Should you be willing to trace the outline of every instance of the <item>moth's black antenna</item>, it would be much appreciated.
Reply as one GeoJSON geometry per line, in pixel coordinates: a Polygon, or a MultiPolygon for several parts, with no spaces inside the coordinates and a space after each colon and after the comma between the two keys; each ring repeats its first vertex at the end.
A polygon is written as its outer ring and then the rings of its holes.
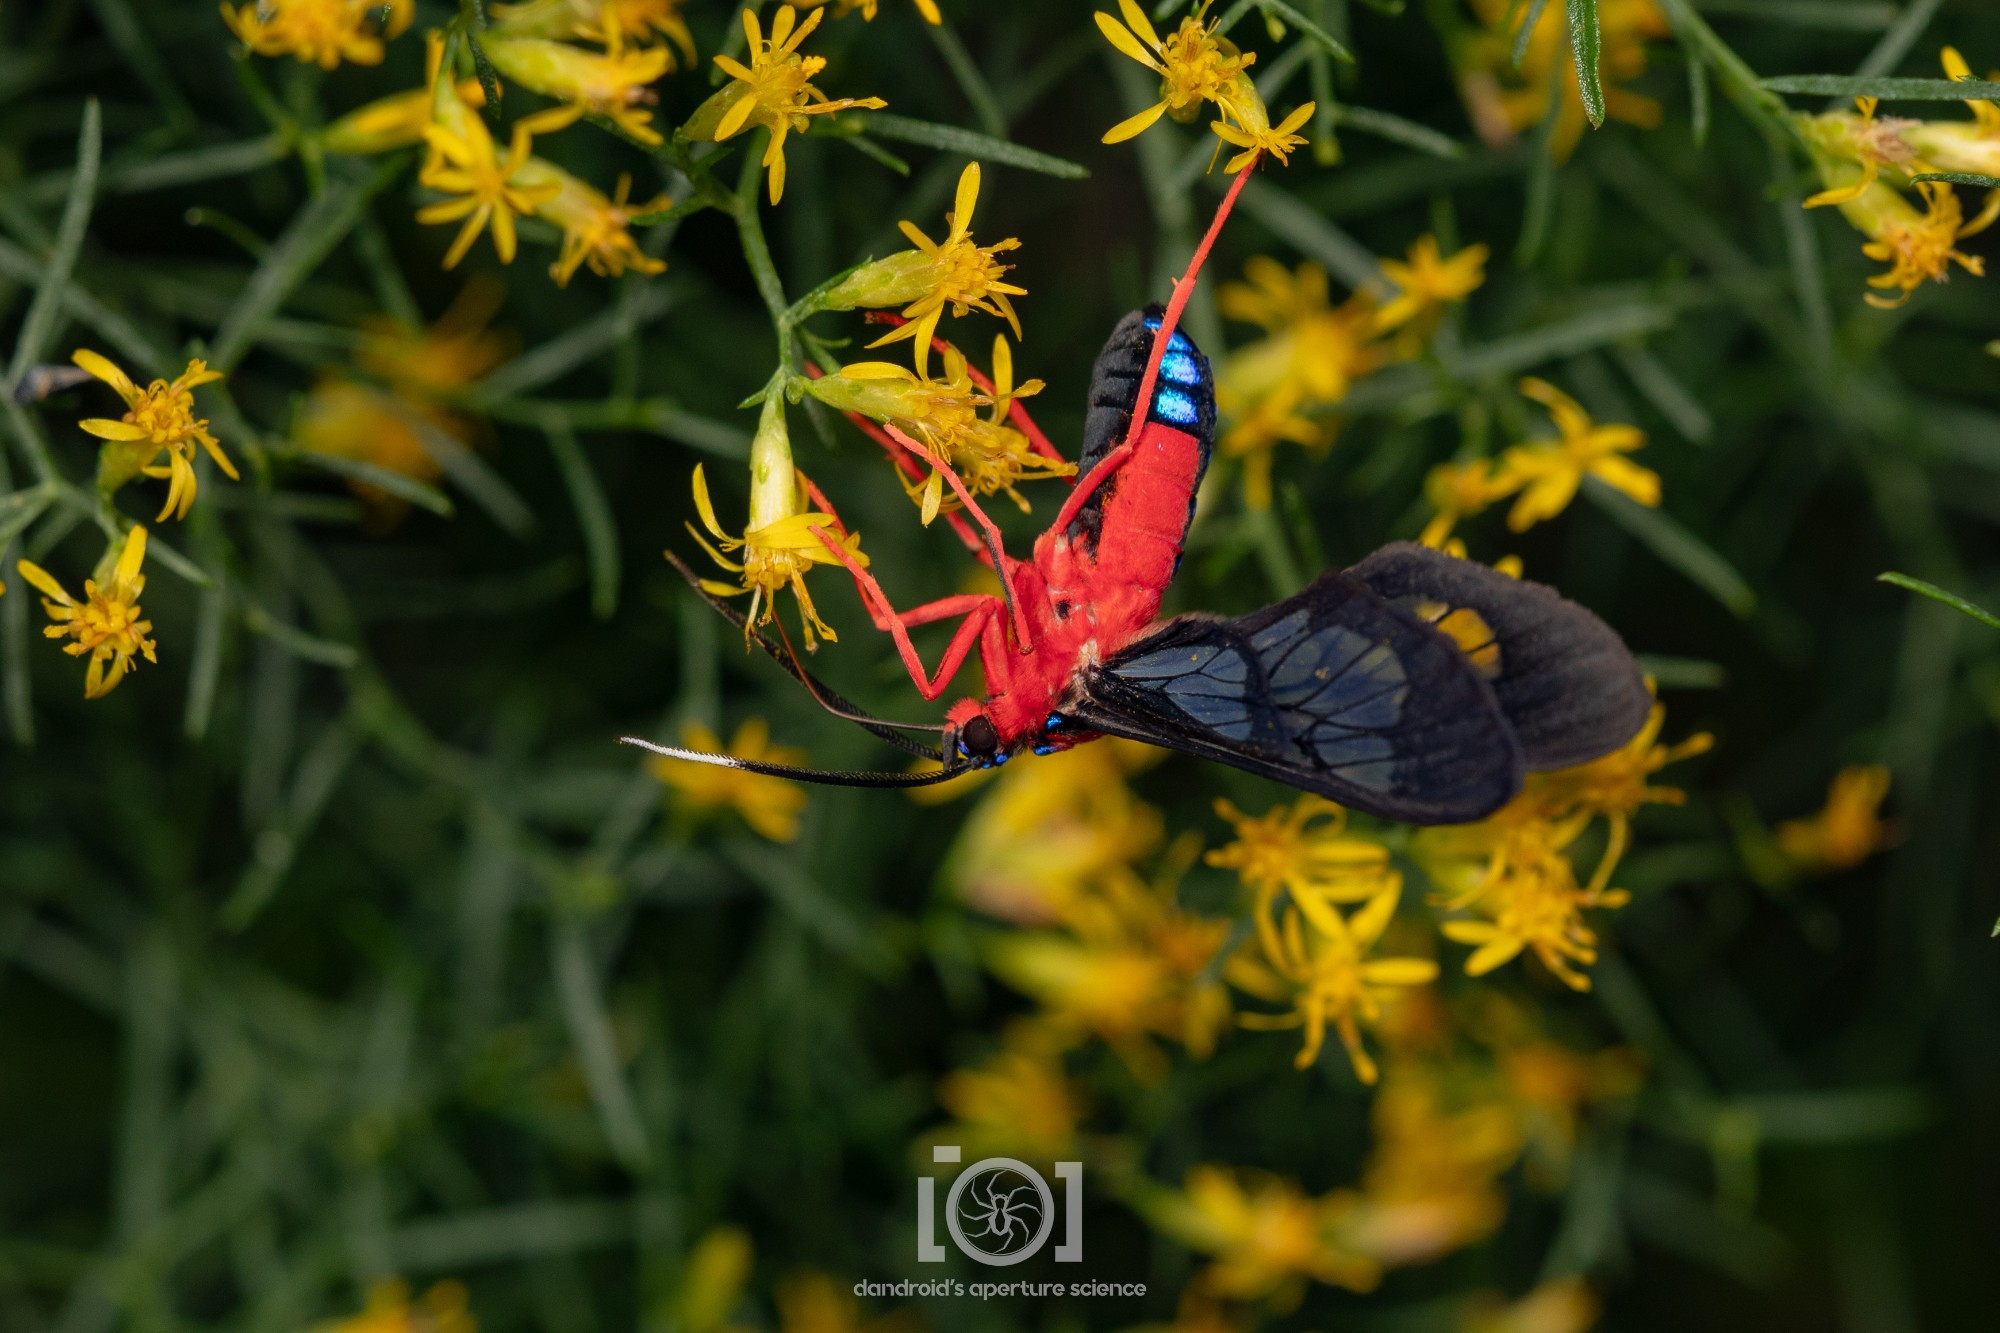
{"type": "MultiPolygon", "coordinates": [[[[803,668],[781,617],[773,617],[793,673],[824,710],[837,717],[865,726],[884,721],[864,712],[842,708],[822,694],[823,686],[803,668]]],[[[938,724],[884,723],[890,726],[942,734],[949,730],[945,725],[938,724]]]]}
{"type": "Polygon", "coordinates": [[[912,788],[934,785],[960,777],[971,770],[971,765],[961,765],[927,773],[898,773],[867,771],[835,771],[793,766],[659,744],[635,737],[620,737],[620,743],[641,748],[664,757],[820,785],[868,788],[912,788]]]}
{"type": "Polygon", "coordinates": [[[891,729],[898,727],[939,732],[944,729],[933,724],[904,724],[874,717],[842,697],[811,675],[793,658],[788,656],[759,631],[749,627],[743,614],[701,586],[699,576],[674,553],[668,550],[666,559],[708,604],[761,648],[792,676],[806,686],[823,705],[838,705],[828,710],[856,723],[890,745],[916,757],[937,760],[940,754],[891,729]]]}

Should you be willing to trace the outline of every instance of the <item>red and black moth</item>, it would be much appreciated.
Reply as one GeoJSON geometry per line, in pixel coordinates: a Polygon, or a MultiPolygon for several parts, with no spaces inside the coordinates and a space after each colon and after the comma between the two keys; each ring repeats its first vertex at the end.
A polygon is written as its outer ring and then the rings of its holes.
{"type": "MultiPolygon", "coordinates": [[[[1642,728],[1652,701],[1639,667],[1619,637],[1592,613],[1547,588],[1410,542],[1388,545],[1346,571],[1326,573],[1297,595],[1233,621],[1194,613],[1159,622],[1160,600],[1177,569],[1216,431],[1210,363],[1177,325],[1180,310],[1236,191],[1232,190],[1169,305],[1131,313],[1113,331],[1094,367],[1076,485],[1026,561],[1006,556],[992,526],[943,463],[891,428],[892,444],[941,469],[986,536],[959,525],[967,544],[999,573],[1006,595],[963,594],[896,613],[876,579],[827,535],[827,545],[848,569],[876,626],[889,633],[924,699],[937,699],[976,649],[989,692],[950,705],[936,753],[839,698],[761,635],[753,636],[827,706],[908,752],[939,759],[942,771],[924,774],[822,772],[628,741],[674,757],[831,784],[890,787],[922,785],[1114,735],[1226,763],[1381,817],[1423,825],[1472,821],[1494,812],[1520,789],[1525,773],[1580,764],[1619,748],[1642,728]],[[907,630],[956,618],[959,624],[936,670],[927,674],[907,630]]],[[[739,626],[739,614],[710,597],[739,626]]]]}

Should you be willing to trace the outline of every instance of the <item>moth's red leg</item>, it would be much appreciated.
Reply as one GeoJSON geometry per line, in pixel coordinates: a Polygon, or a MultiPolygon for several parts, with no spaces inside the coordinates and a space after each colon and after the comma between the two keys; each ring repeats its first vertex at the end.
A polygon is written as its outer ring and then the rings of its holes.
{"type": "MultiPolygon", "coordinates": [[[[894,464],[915,483],[924,479],[923,465],[876,423],[857,413],[846,413],[850,420],[867,435],[881,445],[894,464]]],[[[994,562],[981,539],[960,514],[953,512],[943,516],[967,549],[983,562],[991,566],[994,562]]]]}
{"type": "Polygon", "coordinates": [[[959,499],[964,510],[980,528],[996,572],[1002,580],[1003,592],[1019,651],[1025,653],[1031,650],[1031,640],[1025,614],[1012,597],[1008,569],[1001,533],[997,526],[978,504],[963,481],[947,462],[928,451],[892,424],[884,429],[898,443],[941,475],[959,499]]]}
{"type": "Polygon", "coordinates": [[[875,625],[890,634],[905,666],[922,697],[928,701],[938,699],[963,664],[987,622],[1000,606],[1000,599],[984,594],[961,594],[927,603],[898,616],[876,579],[840,543],[822,529],[811,529],[851,574],[875,625]],[[919,655],[907,633],[907,627],[948,619],[955,614],[964,617],[951,640],[935,674],[927,677],[919,655]]]}
{"type": "Polygon", "coordinates": [[[1049,529],[1051,533],[1062,533],[1075,521],[1082,508],[1103,484],[1136,454],[1136,439],[1120,445],[1108,454],[1084,476],[1080,478],[1049,529]]]}

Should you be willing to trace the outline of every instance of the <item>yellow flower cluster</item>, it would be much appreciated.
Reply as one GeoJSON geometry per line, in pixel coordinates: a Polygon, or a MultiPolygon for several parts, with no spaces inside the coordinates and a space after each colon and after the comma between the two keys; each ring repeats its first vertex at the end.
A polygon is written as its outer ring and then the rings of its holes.
{"type": "Polygon", "coordinates": [[[1205,104],[1214,103],[1220,115],[1210,126],[1220,142],[1241,149],[1224,167],[1229,174],[1242,171],[1265,155],[1287,163],[1290,152],[1307,143],[1296,131],[1315,113],[1316,103],[1306,102],[1274,126],[1264,102],[1248,72],[1256,55],[1242,52],[1221,32],[1221,19],[1204,22],[1212,0],[1200,0],[1172,33],[1162,39],[1137,0],[1118,0],[1123,22],[1100,10],[1094,17],[1102,34],[1120,52],[1160,76],[1160,100],[1112,128],[1102,138],[1108,145],[1136,137],[1166,115],[1183,124],[1196,119],[1205,104]]]}
{"type": "Polygon", "coordinates": [[[358,1314],[323,1326],[320,1333],[477,1333],[477,1319],[469,1312],[467,1288],[452,1279],[433,1284],[420,1299],[412,1301],[408,1284],[400,1280],[384,1280],[371,1286],[365,1308],[358,1314]]]}
{"type": "MultiPolygon", "coordinates": [[[[1975,275],[1984,275],[1984,260],[1956,248],[1960,240],[1980,233],[2000,218],[2000,190],[1990,190],[1982,207],[1969,219],[1951,183],[1911,180],[1916,175],[1942,173],[2000,175],[2000,107],[1989,101],[1971,100],[1972,121],[1931,121],[1877,116],[1877,99],[1862,97],[1853,113],[1837,111],[1798,117],[1796,123],[1826,188],[1805,201],[1805,207],[1835,206],[1864,237],[1863,254],[1891,267],[1869,279],[1868,303],[1888,309],[1903,304],[1925,281],[1946,282],[1953,264],[1975,275]],[[1921,211],[1902,190],[1914,189],[1922,205],[1921,211]]],[[[1971,79],[1970,66],[1956,49],[1945,47],[1940,58],[1948,78],[1971,79]]]]}
{"type": "Polygon", "coordinates": [[[1508,528],[1516,534],[1560,514],[1572,502],[1586,476],[1594,477],[1643,505],[1657,507],[1661,498],[1659,475],[1624,456],[1644,446],[1645,434],[1630,424],[1599,424],[1573,399],[1545,380],[1530,377],[1520,380],[1520,392],[1545,407],[1557,432],[1556,437],[1537,439],[1506,449],[1496,467],[1488,458],[1438,465],[1427,478],[1426,496],[1435,513],[1419,540],[1434,547],[1442,547],[1458,521],[1510,496],[1516,497],[1508,515],[1508,528]]]}
{"type": "Polygon", "coordinates": [[[1293,271],[1262,255],[1246,261],[1243,282],[1224,284],[1218,298],[1225,317],[1261,327],[1264,335],[1228,354],[1217,374],[1217,405],[1224,422],[1220,443],[1222,455],[1243,460],[1246,502],[1257,510],[1270,506],[1274,448],[1286,441],[1320,452],[1331,445],[1339,428],[1334,412],[1356,382],[1393,361],[1418,353],[1449,305],[1461,303],[1482,284],[1488,247],[1476,244],[1446,258],[1435,238],[1426,234],[1410,247],[1405,261],[1383,260],[1382,270],[1396,290],[1384,304],[1370,290],[1357,291],[1338,306],[1331,303],[1326,270],[1308,261],[1293,271]]]}
{"type": "MultiPolygon", "coordinates": [[[[1549,149],[1559,161],[1568,160],[1588,122],[1568,35],[1568,17],[1564,5],[1550,5],[1531,11],[1539,16],[1517,66],[1514,56],[1522,35],[1509,26],[1524,9],[1505,0],[1472,0],[1472,8],[1482,26],[1454,42],[1452,54],[1462,97],[1476,132],[1496,150],[1510,147],[1520,132],[1556,116],[1550,130],[1549,149]]],[[[1600,37],[1599,69],[1606,117],[1649,129],[1660,123],[1661,107],[1655,100],[1617,86],[1643,75],[1647,66],[1646,42],[1670,36],[1671,29],[1656,0],[1598,0],[1596,8],[1600,37]]]]}
{"type": "MultiPolygon", "coordinates": [[[[510,355],[511,343],[488,327],[505,292],[496,281],[473,281],[429,328],[410,328],[387,316],[370,321],[364,328],[353,368],[326,372],[303,400],[294,421],[293,438],[301,447],[318,454],[359,462],[429,484],[441,477],[440,447],[473,448],[484,441],[479,423],[453,404],[465,389],[510,355]]],[[[369,504],[369,524],[380,532],[396,525],[408,509],[407,502],[364,480],[349,479],[350,488],[369,504]]]]}
{"type": "MultiPolygon", "coordinates": [[[[743,770],[679,761],[663,756],[651,756],[647,762],[650,772],[670,790],[682,807],[700,816],[733,809],[758,835],[775,842],[795,841],[806,802],[805,789],[789,780],[743,770]]],[[[681,745],[685,748],[778,764],[799,765],[807,758],[802,750],[771,743],[769,724],[762,717],[751,717],[742,722],[726,746],[710,727],[691,721],[682,728],[681,745]]]]}
{"type": "Polygon", "coordinates": [[[262,56],[290,56],[332,71],[344,60],[363,65],[380,64],[384,55],[384,38],[393,39],[406,29],[414,17],[414,0],[248,0],[240,5],[222,5],[222,18],[247,48],[262,56]],[[369,25],[371,14],[382,18],[379,33],[369,25]]]}

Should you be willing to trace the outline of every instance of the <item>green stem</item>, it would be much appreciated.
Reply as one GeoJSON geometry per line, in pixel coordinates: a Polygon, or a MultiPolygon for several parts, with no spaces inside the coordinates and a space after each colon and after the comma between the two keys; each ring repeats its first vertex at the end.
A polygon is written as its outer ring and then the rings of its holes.
{"type": "Polygon", "coordinates": [[[1723,41],[1696,11],[1690,0],[1660,0],[1678,37],[1712,65],[1730,99],[1766,132],[1782,139],[1799,137],[1782,99],[1762,87],[1755,73],[1729,45],[1723,41]]]}
{"type": "Polygon", "coordinates": [[[741,245],[758,291],[772,319],[779,344],[779,375],[788,377],[796,360],[796,336],[782,282],[776,270],[762,226],[758,196],[761,179],[761,152],[745,155],[733,208],[737,222],[741,245]]]}

